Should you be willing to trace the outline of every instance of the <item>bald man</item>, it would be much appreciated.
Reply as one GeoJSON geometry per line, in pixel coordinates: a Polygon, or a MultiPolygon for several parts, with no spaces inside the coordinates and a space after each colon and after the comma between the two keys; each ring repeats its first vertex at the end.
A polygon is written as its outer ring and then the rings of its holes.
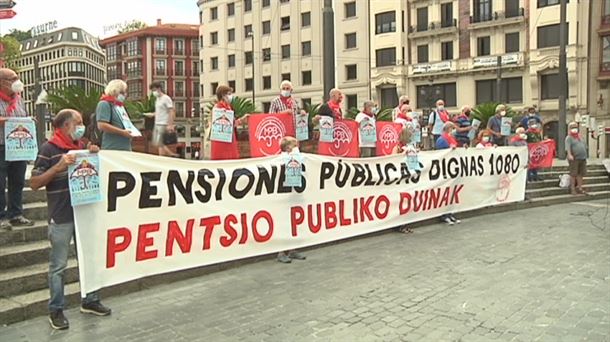
{"type": "Polygon", "coordinates": [[[319,116],[328,116],[332,117],[337,120],[338,119],[342,119],[343,116],[341,107],[341,103],[343,99],[343,94],[341,90],[336,88],[332,88],[329,93],[329,101],[321,106],[320,107],[318,112],[319,116]]]}
{"type": "Polygon", "coordinates": [[[5,68],[0,68],[0,195],[0,229],[7,230],[11,230],[13,226],[30,226],[35,223],[23,216],[22,194],[25,183],[25,176],[27,165],[27,161],[6,161],[4,127],[8,117],[24,117],[28,116],[22,101],[20,94],[23,90],[24,86],[19,77],[13,70],[5,68]],[[8,185],[8,196],[4,195],[8,185]],[[8,197],[8,204],[5,198],[8,197]]]}

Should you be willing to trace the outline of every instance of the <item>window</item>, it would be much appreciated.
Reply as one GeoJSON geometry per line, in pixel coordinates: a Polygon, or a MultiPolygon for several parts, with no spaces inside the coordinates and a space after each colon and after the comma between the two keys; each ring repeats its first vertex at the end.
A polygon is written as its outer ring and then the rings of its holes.
{"type": "Polygon", "coordinates": [[[156,54],[165,54],[166,52],[166,39],[162,38],[156,38],[155,41],[155,50],[156,54]]]}
{"type": "Polygon", "coordinates": [[[248,78],[246,79],[245,80],[245,91],[251,91],[253,88],[253,80],[252,78],[248,78]]]}
{"type": "Polygon", "coordinates": [[[492,0],[474,0],[474,13],[473,22],[477,22],[488,21],[492,19],[492,0]]]}
{"type": "Polygon", "coordinates": [[[174,53],[178,55],[184,55],[184,40],[180,39],[176,39],[178,40],[174,40],[174,53]]]}
{"type": "Polygon", "coordinates": [[[236,89],[236,84],[235,80],[230,80],[229,82],[228,80],[228,85],[233,91],[233,93],[236,89]]]}
{"type": "Polygon", "coordinates": [[[519,0],[505,0],[505,17],[508,18],[514,17],[518,17],[521,13],[519,6],[519,0]]]}
{"type": "Polygon", "coordinates": [[[117,56],[117,54],[116,45],[109,45],[106,49],[107,60],[109,61],[113,61],[116,60],[117,56]]]}
{"type": "Polygon", "coordinates": [[[245,25],[244,28],[244,36],[245,38],[249,38],[250,36],[251,31],[252,33],[252,25],[245,25]]]}
{"type": "Polygon", "coordinates": [[[485,56],[490,55],[490,38],[491,37],[487,36],[485,37],[481,37],[477,38],[477,56],[485,56]]]}
{"type": "Polygon", "coordinates": [[[505,34],[505,52],[507,53],[516,52],[520,51],[519,45],[519,32],[515,32],[513,33],[509,33],[505,34]]]}
{"type": "Polygon", "coordinates": [[[199,11],[199,20],[200,24],[203,24],[203,12],[201,11],[199,11]]]}
{"type": "MultiPolygon", "coordinates": [[[[501,90],[500,102],[505,103],[522,103],[522,77],[516,77],[514,78],[506,78],[501,80],[501,90]]],[[[476,81],[476,99],[477,103],[493,102],[496,101],[496,79],[490,79],[488,80],[480,80],[476,81]]]]}
{"type": "Polygon", "coordinates": [[[234,3],[230,3],[228,4],[227,5],[227,16],[234,16],[235,12],[235,5],[234,3]]]}
{"type": "Polygon", "coordinates": [[[349,80],[356,80],[357,78],[357,65],[355,64],[351,65],[346,65],[346,79],[349,80]]]}
{"type": "Polygon", "coordinates": [[[214,95],[216,92],[217,87],[218,89],[218,82],[212,82],[210,85],[210,90],[212,95],[214,95]]]}
{"type": "Polygon", "coordinates": [[[312,76],[311,71],[303,71],[302,74],[302,85],[311,85],[312,83],[312,76]]]}
{"type": "Polygon", "coordinates": [[[194,76],[198,76],[200,75],[199,68],[199,62],[195,61],[193,61],[192,64],[192,75],[194,76]]]}
{"type": "Polygon", "coordinates": [[[271,30],[270,21],[263,21],[262,24],[262,33],[263,35],[272,33],[271,32],[271,30]]]}
{"type": "Polygon", "coordinates": [[[247,12],[251,11],[252,9],[252,0],[244,0],[244,11],[247,12]]]}
{"type": "Polygon", "coordinates": [[[166,73],[166,64],[165,60],[156,60],[155,63],[155,75],[164,76],[166,73]]]}
{"type": "MultiPolygon", "coordinates": [[[[127,42],[127,55],[130,56],[135,56],[139,54],[138,43],[137,39],[132,39],[127,42]]],[[[74,54],[75,56],[77,55],[75,54],[74,54]]]]}
{"type": "Polygon", "coordinates": [[[271,6],[270,5],[270,0],[262,0],[262,6],[263,8],[271,6]]]}
{"type": "Polygon", "coordinates": [[[453,41],[449,41],[447,42],[442,42],[441,45],[441,60],[452,60],[453,58],[453,41]]]}
{"type": "Polygon", "coordinates": [[[355,108],[358,108],[358,102],[356,93],[351,95],[347,95],[346,97],[347,107],[349,109],[355,108]]]}
{"type": "Polygon", "coordinates": [[[214,7],[210,8],[210,19],[211,21],[219,19],[218,18],[218,9],[217,7],[214,7]]]}
{"type": "Polygon", "coordinates": [[[428,8],[426,7],[422,7],[417,9],[417,31],[419,32],[426,31],[428,28],[428,8]]]}
{"type": "Polygon", "coordinates": [[[246,51],[244,54],[245,64],[248,65],[253,63],[253,55],[252,51],[246,51]]]}
{"type": "Polygon", "coordinates": [[[302,104],[303,108],[307,108],[306,107],[311,105],[311,98],[302,98],[302,104]]]}
{"type": "Polygon", "coordinates": [[[184,61],[180,61],[182,60],[178,61],[175,61],[174,64],[174,72],[176,76],[183,76],[184,74],[184,61]]]}
{"type": "Polygon", "coordinates": [[[305,41],[307,42],[302,42],[302,44],[301,51],[302,51],[301,55],[304,56],[310,56],[311,54],[311,42],[309,41],[305,41]]]}
{"type": "MultiPolygon", "coordinates": [[[[602,61],[601,65],[600,72],[606,73],[610,72],[610,35],[607,35],[602,37],[602,61]]],[[[608,9],[610,9],[610,3],[608,3],[608,9]]]]}
{"type": "Polygon", "coordinates": [[[286,16],[288,17],[282,17],[281,20],[281,29],[282,31],[289,30],[290,28],[290,17],[286,16]]]}
{"type": "Polygon", "coordinates": [[[282,59],[286,59],[290,58],[290,45],[282,45],[281,48],[281,53],[282,59]]]}
{"type": "Polygon", "coordinates": [[[263,89],[271,89],[271,76],[263,76],[263,89]]]}
{"type": "Polygon", "coordinates": [[[271,59],[271,50],[270,48],[266,48],[262,50],[262,57],[263,61],[270,61],[271,59]]]}
{"type": "MultiPolygon", "coordinates": [[[[540,48],[559,46],[559,30],[560,24],[555,24],[553,25],[542,26],[538,27],[537,36],[537,47],[540,48]]],[[[567,42],[567,37],[569,30],[566,30],[566,40],[567,42]]]]}
{"type": "Polygon", "coordinates": [[[270,102],[262,102],[263,108],[263,113],[269,113],[270,108],[271,104],[270,102]]]}
{"type": "Polygon", "coordinates": [[[290,0],[280,0],[278,1],[282,4],[289,3],[290,0]]]}
{"type": "Polygon", "coordinates": [[[199,39],[191,39],[191,55],[193,56],[197,56],[199,55],[198,40],[199,39]]]}
{"type": "Polygon", "coordinates": [[[210,62],[211,66],[211,70],[218,70],[218,57],[211,57],[210,62]]]}
{"type": "Polygon", "coordinates": [[[390,48],[380,49],[376,50],[376,65],[377,67],[388,66],[396,65],[396,48],[392,47],[394,48],[390,48]]]}
{"type": "Polygon", "coordinates": [[[235,40],[235,29],[233,28],[227,30],[227,41],[230,42],[234,42],[235,40]]]}
{"type": "Polygon", "coordinates": [[[453,107],[457,106],[456,95],[456,83],[447,83],[443,84],[435,84],[431,86],[427,85],[417,86],[417,108],[421,108],[432,107],[437,99],[443,99],[445,102],[445,107],[453,107]]]}
{"type": "Polygon", "coordinates": [[[127,76],[130,77],[134,77],[141,76],[142,72],[141,65],[141,61],[132,61],[127,63],[127,76]]]}
{"type": "Polygon", "coordinates": [[[352,2],[348,3],[345,3],[344,6],[345,14],[345,18],[351,18],[356,16],[356,2],[352,2]]]}
{"type": "Polygon", "coordinates": [[[427,63],[429,59],[428,56],[428,45],[421,45],[417,46],[417,62],[420,63],[427,63]]]}
{"type": "Polygon", "coordinates": [[[283,81],[285,80],[290,81],[291,79],[291,74],[289,73],[284,73],[282,74],[281,75],[281,80],[283,81]]]}
{"type": "Polygon", "coordinates": [[[349,49],[356,48],[357,44],[357,39],[355,31],[354,33],[351,33],[345,34],[345,49],[349,49]]]}
{"type": "Polygon", "coordinates": [[[309,27],[311,23],[310,12],[303,12],[305,13],[301,13],[301,27],[309,27]]]}
{"type": "Polygon", "coordinates": [[[453,26],[453,4],[454,3],[450,2],[449,3],[445,3],[441,5],[441,27],[448,27],[453,26]]]}
{"type": "Polygon", "coordinates": [[[388,12],[380,13],[375,15],[375,20],[376,28],[375,33],[378,34],[390,32],[396,32],[396,11],[390,11],[388,12]]]}
{"type": "Polygon", "coordinates": [[[218,32],[212,32],[211,31],[210,36],[211,45],[217,45],[218,43],[218,32]]]}
{"type": "Polygon", "coordinates": [[[541,84],[541,99],[544,100],[554,99],[558,99],[560,94],[560,81],[559,74],[549,74],[540,76],[541,84]]]}
{"type": "Polygon", "coordinates": [[[235,54],[232,54],[227,56],[228,63],[228,67],[230,68],[235,67],[235,54]]]}
{"type": "Polygon", "coordinates": [[[536,7],[540,8],[548,6],[556,5],[560,4],[560,0],[538,0],[537,3],[538,6],[536,7]]]}
{"type": "Polygon", "coordinates": [[[174,95],[177,97],[183,97],[184,95],[184,82],[182,81],[176,81],[175,84],[175,91],[174,95]]]}
{"type": "Polygon", "coordinates": [[[176,117],[185,117],[185,107],[184,102],[178,101],[177,101],[174,103],[175,107],[176,117]]]}

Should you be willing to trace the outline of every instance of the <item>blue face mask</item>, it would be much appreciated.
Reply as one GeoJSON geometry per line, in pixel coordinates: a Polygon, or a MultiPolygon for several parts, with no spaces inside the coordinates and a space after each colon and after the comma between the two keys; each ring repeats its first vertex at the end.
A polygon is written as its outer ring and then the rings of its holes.
{"type": "Polygon", "coordinates": [[[126,96],[122,94],[120,94],[117,96],[117,100],[120,102],[124,102],[126,100],[126,96]]]}
{"type": "Polygon", "coordinates": [[[79,140],[84,136],[85,130],[85,126],[83,125],[78,125],[77,127],[76,125],[75,131],[72,133],[71,134],[72,139],[75,140],[79,140]]]}

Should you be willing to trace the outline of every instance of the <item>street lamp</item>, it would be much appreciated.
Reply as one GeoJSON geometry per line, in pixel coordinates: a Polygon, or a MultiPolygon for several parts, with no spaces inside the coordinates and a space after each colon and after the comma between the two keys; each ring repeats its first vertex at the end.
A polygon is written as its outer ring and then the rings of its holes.
{"type": "Polygon", "coordinates": [[[251,39],[252,55],[251,65],[252,69],[252,101],[255,106],[255,73],[254,54],[254,36],[253,31],[249,31],[248,35],[251,39]]]}

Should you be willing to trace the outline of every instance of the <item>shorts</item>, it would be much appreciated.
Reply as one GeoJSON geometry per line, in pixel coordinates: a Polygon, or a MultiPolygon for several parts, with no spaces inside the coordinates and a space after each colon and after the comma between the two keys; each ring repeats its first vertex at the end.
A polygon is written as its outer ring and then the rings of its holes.
{"type": "Polygon", "coordinates": [[[166,133],[167,129],[167,125],[157,125],[157,123],[154,127],[152,134],[152,144],[155,146],[164,146],[163,141],[163,135],[166,133]]]}
{"type": "Polygon", "coordinates": [[[360,147],[360,156],[361,158],[374,157],[376,156],[376,148],[374,147],[360,147]]]}
{"type": "Polygon", "coordinates": [[[569,170],[570,176],[575,177],[579,176],[583,178],[586,174],[586,160],[572,160],[574,161],[569,161],[569,170]]]}

